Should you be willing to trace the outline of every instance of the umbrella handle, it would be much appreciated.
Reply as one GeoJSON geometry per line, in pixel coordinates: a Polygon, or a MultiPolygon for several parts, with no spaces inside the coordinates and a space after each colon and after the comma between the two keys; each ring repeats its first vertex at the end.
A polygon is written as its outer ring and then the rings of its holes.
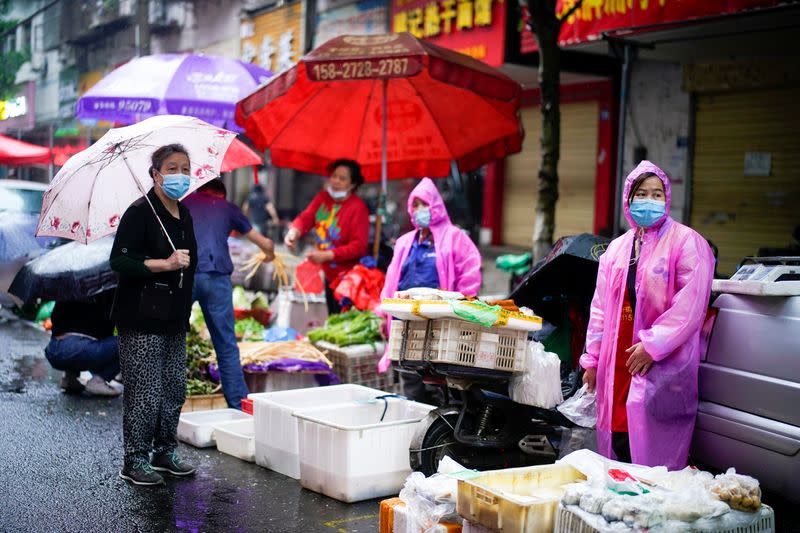
{"type": "Polygon", "coordinates": [[[379,212],[376,217],[375,236],[373,246],[373,256],[376,260],[378,259],[382,226],[382,216],[379,212]]]}

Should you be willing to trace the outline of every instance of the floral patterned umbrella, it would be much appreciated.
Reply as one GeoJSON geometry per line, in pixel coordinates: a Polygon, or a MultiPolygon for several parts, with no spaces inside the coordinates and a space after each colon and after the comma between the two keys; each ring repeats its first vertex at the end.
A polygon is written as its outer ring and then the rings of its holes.
{"type": "Polygon", "coordinates": [[[187,195],[218,175],[226,152],[236,135],[230,131],[213,126],[197,118],[174,115],[162,115],[150,118],[133,125],[110,130],[92,146],[70,158],[57,174],[45,193],[36,235],[62,237],[86,244],[115,232],[120,218],[130,204],[143,195],[154,185],[148,171],[152,153],[161,146],[180,142],[187,150],[191,161],[192,183],[187,195]]]}

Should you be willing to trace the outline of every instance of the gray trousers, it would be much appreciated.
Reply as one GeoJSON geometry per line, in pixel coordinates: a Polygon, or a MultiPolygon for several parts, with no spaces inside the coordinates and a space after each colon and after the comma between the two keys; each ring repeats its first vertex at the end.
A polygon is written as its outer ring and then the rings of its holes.
{"type": "Polygon", "coordinates": [[[149,453],[160,454],[169,453],[177,447],[176,433],[180,414],[186,396],[186,333],[164,335],[148,334],[125,330],[119,334],[119,350],[120,364],[124,378],[123,412],[124,464],[131,466],[142,461],[149,461],[149,453]]]}

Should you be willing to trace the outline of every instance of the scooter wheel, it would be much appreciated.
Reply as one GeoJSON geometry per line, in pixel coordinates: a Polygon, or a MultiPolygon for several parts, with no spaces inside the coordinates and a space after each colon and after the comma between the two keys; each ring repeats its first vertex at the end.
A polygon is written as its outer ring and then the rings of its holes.
{"type": "Polygon", "coordinates": [[[426,420],[420,427],[412,441],[410,448],[410,464],[412,469],[423,473],[426,477],[436,473],[439,463],[443,457],[449,456],[458,462],[459,458],[459,450],[464,446],[455,441],[454,430],[458,417],[458,408],[446,407],[431,411],[426,420]]]}

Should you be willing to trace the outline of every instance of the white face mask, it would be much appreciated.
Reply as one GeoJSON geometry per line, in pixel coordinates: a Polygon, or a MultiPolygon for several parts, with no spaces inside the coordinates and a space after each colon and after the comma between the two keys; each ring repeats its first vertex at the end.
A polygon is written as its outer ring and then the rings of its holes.
{"type": "Polygon", "coordinates": [[[335,200],[341,200],[345,198],[348,194],[350,192],[346,190],[342,191],[336,191],[329,185],[327,189],[328,194],[335,200]]]}

